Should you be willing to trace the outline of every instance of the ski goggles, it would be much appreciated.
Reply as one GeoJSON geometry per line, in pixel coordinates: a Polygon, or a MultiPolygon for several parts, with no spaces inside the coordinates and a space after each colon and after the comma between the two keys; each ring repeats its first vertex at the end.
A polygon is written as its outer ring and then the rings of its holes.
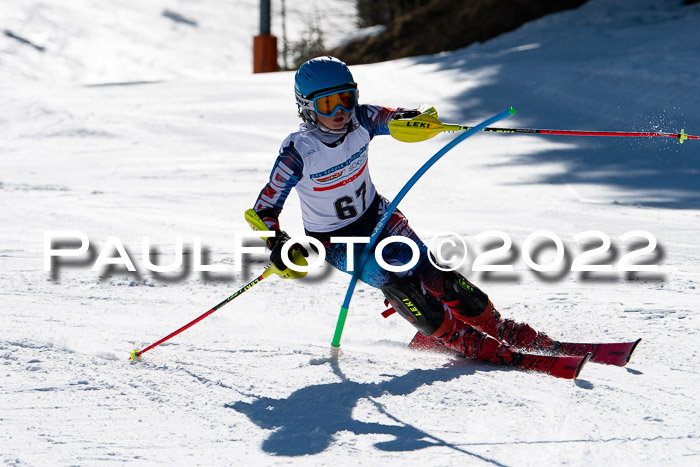
{"type": "Polygon", "coordinates": [[[347,112],[352,112],[357,104],[357,94],[355,89],[348,89],[327,95],[313,98],[314,112],[325,117],[332,117],[341,109],[347,112]]]}

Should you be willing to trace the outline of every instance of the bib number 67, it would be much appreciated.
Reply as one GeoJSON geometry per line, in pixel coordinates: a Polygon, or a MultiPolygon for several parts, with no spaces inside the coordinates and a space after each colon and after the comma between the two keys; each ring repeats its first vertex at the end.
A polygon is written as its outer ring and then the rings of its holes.
{"type": "MultiPolygon", "coordinates": [[[[357,210],[354,205],[354,199],[350,196],[342,196],[333,203],[334,205],[337,217],[341,220],[347,220],[356,217],[358,214],[357,210]]],[[[365,198],[366,192],[366,184],[364,181],[355,192],[356,198],[357,199],[362,201],[362,211],[366,210],[366,202],[365,198]]]]}

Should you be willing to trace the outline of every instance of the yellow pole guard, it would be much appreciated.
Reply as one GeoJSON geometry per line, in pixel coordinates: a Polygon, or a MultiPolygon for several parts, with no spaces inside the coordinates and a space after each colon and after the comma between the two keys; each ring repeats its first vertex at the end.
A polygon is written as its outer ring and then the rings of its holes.
{"type": "MultiPolygon", "coordinates": [[[[274,263],[269,265],[263,274],[266,277],[273,273],[284,279],[295,279],[304,277],[308,273],[305,271],[295,271],[289,268],[281,270],[274,263]]],[[[267,226],[255,211],[252,208],[245,211],[245,220],[254,231],[270,231],[267,226]]],[[[308,266],[308,263],[300,251],[292,248],[291,253],[292,256],[291,260],[293,264],[304,267],[308,266]]],[[[267,238],[267,235],[266,235],[260,238],[267,238]]]]}
{"type": "Polygon", "coordinates": [[[461,126],[453,124],[443,124],[437,117],[436,113],[423,113],[411,119],[403,119],[391,120],[388,124],[389,131],[392,137],[403,142],[419,142],[432,138],[442,132],[447,131],[459,131],[465,128],[461,126]]]}

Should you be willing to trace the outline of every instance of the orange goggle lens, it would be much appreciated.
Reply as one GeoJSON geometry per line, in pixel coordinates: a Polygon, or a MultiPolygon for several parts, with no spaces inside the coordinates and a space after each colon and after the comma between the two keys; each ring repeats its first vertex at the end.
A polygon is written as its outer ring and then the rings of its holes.
{"type": "Polygon", "coordinates": [[[339,107],[348,112],[352,112],[352,111],[356,105],[356,96],[354,90],[348,90],[325,96],[319,97],[314,100],[314,107],[316,112],[321,115],[327,117],[332,117],[338,111],[339,107]]]}

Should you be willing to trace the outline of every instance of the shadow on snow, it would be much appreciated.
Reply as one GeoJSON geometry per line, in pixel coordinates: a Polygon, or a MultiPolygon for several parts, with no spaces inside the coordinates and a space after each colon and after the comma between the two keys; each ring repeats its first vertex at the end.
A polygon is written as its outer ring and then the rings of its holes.
{"type": "Polygon", "coordinates": [[[240,401],[224,405],[245,415],[253,422],[264,429],[276,429],[262,444],[262,450],[273,455],[298,456],[318,454],[328,448],[337,432],[349,431],[356,435],[371,434],[391,435],[394,439],[376,443],[375,447],[384,451],[412,451],[435,446],[444,446],[496,465],[502,464],[439,439],[389,413],[377,399],[385,395],[396,396],[408,395],[423,386],[439,382],[446,382],[480,371],[504,370],[502,368],[482,365],[466,360],[455,360],[440,368],[424,370],[417,369],[378,383],[362,383],[349,380],[341,371],[337,360],[328,359],[322,363],[330,363],[335,374],[340,378],[340,382],[307,386],[296,391],[286,398],[278,399],[254,396],[256,400],[250,403],[240,401]],[[352,416],[353,409],[363,398],[372,403],[378,412],[396,423],[386,424],[355,420],[352,416]]]}
{"type": "MultiPolygon", "coordinates": [[[[617,131],[679,133],[682,128],[692,135],[700,134],[700,117],[697,110],[700,106],[700,56],[670,46],[677,40],[696,49],[700,46],[700,33],[692,23],[693,13],[680,7],[676,15],[689,15],[681,21],[667,24],[660,19],[640,27],[648,12],[638,13],[639,18],[615,18],[621,25],[598,24],[598,20],[582,20],[569,11],[569,28],[545,23],[523,28],[488,42],[445,54],[414,59],[415,64],[433,66],[437,71],[453,73],[477,80],[477,84],[454,96],[455,112],[449,119],[461,119],[459,123],[470,124],[512,105],[518,112],[514,120],[508,119],[494,126],[593,131],[617,131]],[[669,55],[664,44],[675,50],[669,55]]],[[[624,191],[624,204],[683,209],[700,209],[700,141],[687,140],[682,146],[675,138],[578,137],[533,135],[547,141],[571,145],[563,149],[543,150],[523,156],[515,164],[564,163],[567,169],[561,173],[544,175],[529,183],[577,184],[588,183],[610,186],[624,191]]],[[[489,133],[489,138],[510,138],[508,134],[489,133]]]]}

